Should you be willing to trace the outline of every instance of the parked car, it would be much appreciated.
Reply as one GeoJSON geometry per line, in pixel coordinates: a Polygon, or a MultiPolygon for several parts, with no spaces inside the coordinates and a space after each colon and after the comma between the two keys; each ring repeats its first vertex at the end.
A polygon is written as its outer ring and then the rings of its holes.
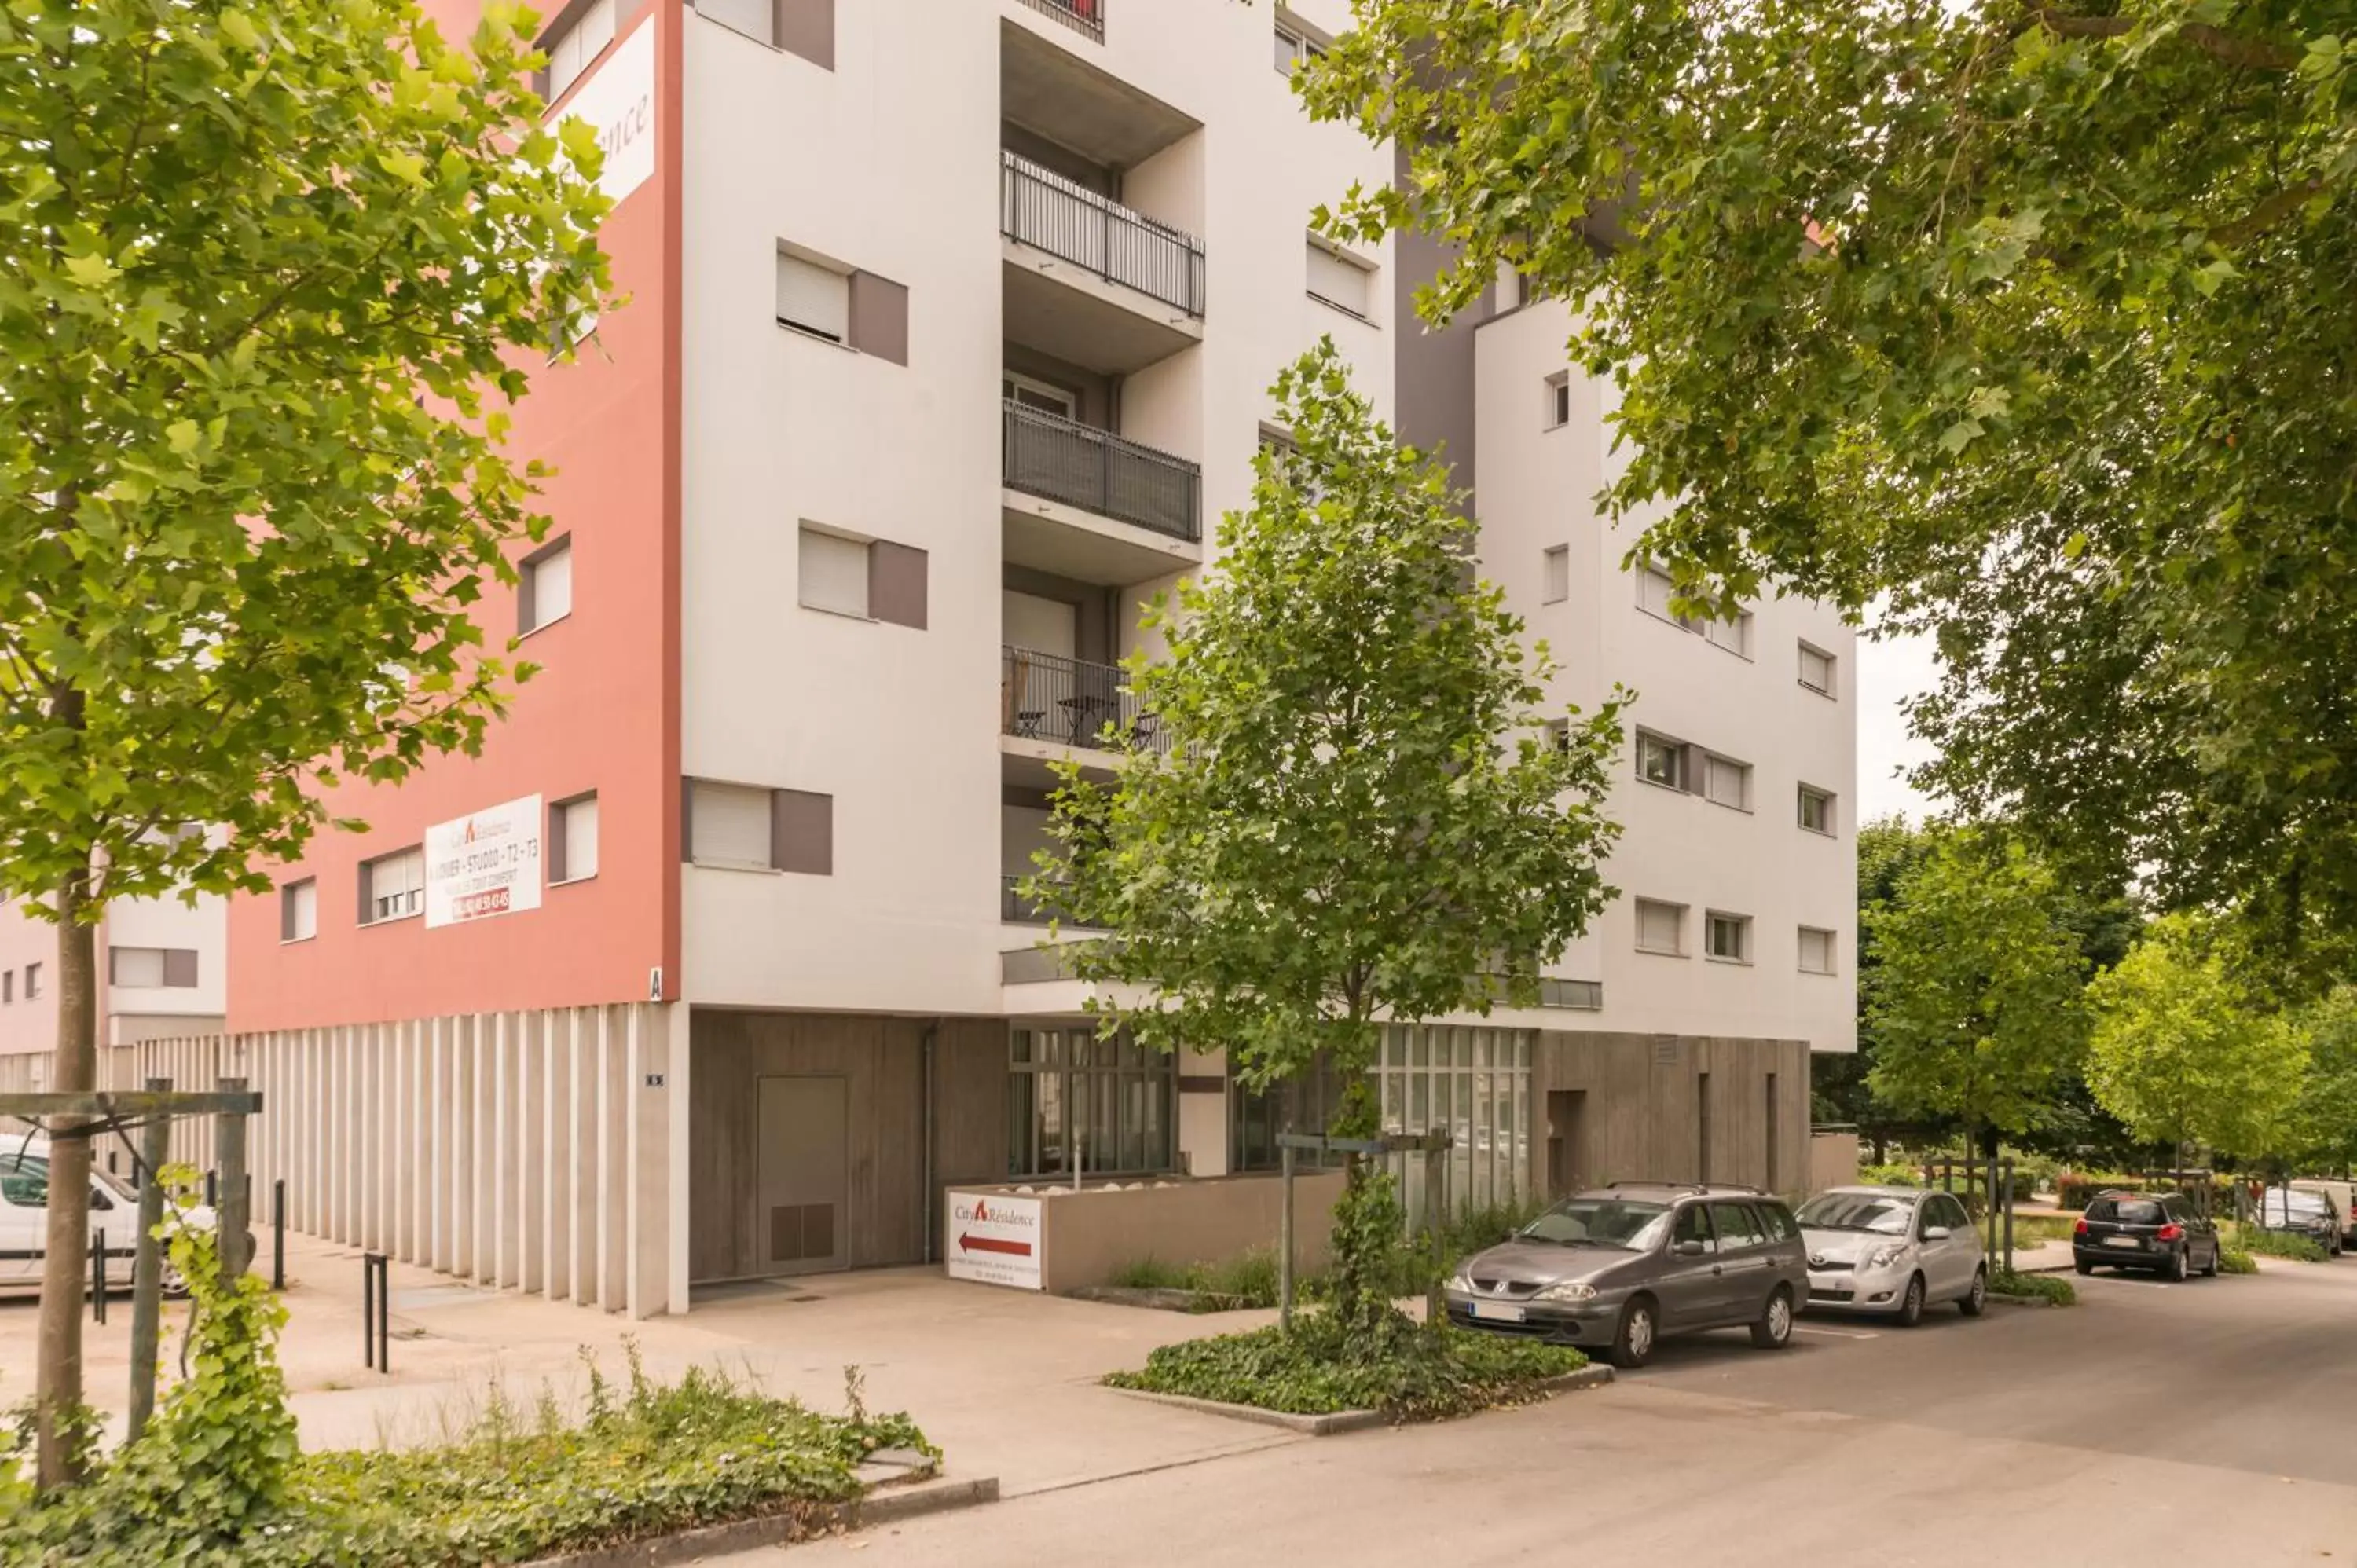
{"type": "Polygon", "coordinates": [[[1807,1283],[1806,1258],[1797,1221],[1781,1200],[1749,1187],[1617,1183],[1559,1201],[1505,1242],[1468,1259],[1446,1285],[1447,1311],[1459,1326],[1542,1337],[1597,1349],[1623,1369],[1642,1366],[1663,1336],[1746,1326],[1760,1348],[1784,1348],[1807,1283]]]}
{"type": "Polygon", "coordinates": [[[2357,1181],[2329,1178],[2298,1178],[2288,1183],[2293,1191],[2313,1193],[2326,1197],[2338,1212],[2341,1227],[2341,1235],[2344,1246],[2357,1246],[2357,1181]]]}
{"type": "Polygon", "coordinates": [[[2343,1251],[2343,1228],[2341,1217],[2325,1195],[2297,1188],[2268,1187],[2262,1192],[2256,1220],[2262,1230],[2298,1236],[2315,1242],[2334,1258],[2343,1251]]]}
{"type": "Polygon", "coordinates": [[[1966,1316],[1979,1316],[1986,1305],[1987,1272],[1981,1244],[1963,1204],[1950,1193],[1881,1186],[1836,1187],[1811,1197],[1798,1211],[1809,1271],[1808,1308],[1888,1314],[1904,1327],[1915,1326],[1927,1305],[1953,1301],[1966,1316]]]}
{"type": "MultiPolygon", "coordinates": [[[[0,1133],[0,1291],[40,1288],[47,1252],[47,1205],[49,1185],[49,1150],[45,1137],[0,1133]]],[[[103,1236],[110,1274],[128,1288],[136,1245],[138,1197],[129,1184],[94,1165],[91,1174],[90,1244],[94,1250],[103,1236]]],[[[163,1282],[167,1294],[178,1294],[185,1287],[167,1260],[163,1282]]],[[[190,1224],[211,1225],[213,1210],[200,1206],[189,1211],[190,1224]]]]}
{"type": "Polygon", "coordinates": [[[2196,1272],[2212,1277],[2220,1271],[2222,1242],[2216,1228],[2184,1195],[2111,1191],[2092,1198],[2073,1230],[2073,1259],[2077,1273],[2086,1276],[2098,1266],[2154,1272],[2181,1282],[2196,1272]]]}

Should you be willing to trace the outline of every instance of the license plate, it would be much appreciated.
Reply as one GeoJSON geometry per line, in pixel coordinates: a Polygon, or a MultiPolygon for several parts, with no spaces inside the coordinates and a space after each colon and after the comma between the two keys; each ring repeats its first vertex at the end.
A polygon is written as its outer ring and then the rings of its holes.
{"type": "Polygon", "coordinates": [[[1526,1320],[1526,1307],[1518,1304],[1476,1301],[1471,1304],[1473,1316],[1478,1319],[1519,1323],[1526,1320]]]}
{"type": "Polygon", "coordinates": [[[2142,1245],[2140,1239],[2131,1236],[2112,1236],[2104,1239],[2104,1246],[2127,1249],[2140,1249],[2142,1245]]]}

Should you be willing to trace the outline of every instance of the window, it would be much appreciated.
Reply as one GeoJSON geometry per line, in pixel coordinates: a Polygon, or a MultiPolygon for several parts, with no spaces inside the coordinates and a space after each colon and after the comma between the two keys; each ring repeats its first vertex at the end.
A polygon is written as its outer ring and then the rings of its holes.
{"type": "Polygon", "coordinates": [[[1323,41],[1313,35],[1310,29],[1288,14],[1279,11],[1274,31],[1274,60],[1276,70],[1289,75],[1300,61],[1323,57],[1326,51],[1323,41]]]}
{"type": "Polygon", "coordinates": [[[766,45],[775,45],[775,0],[695,0],[695,9],[699,15],[766,45]]]}
{"type": "Polygon", "coordinates": [[[1641,731],[1637,737],[1635,750],[1638,777],[1643,780],[1674,789],[1684,790],[1691,789],[1691,774],[1687,748],[1681,744],[1641,731]]]}
{"type": "Polygon", "coordinates": [[[21,1153],[15,1149],[0,1150],[0,1201],[14,1207],[32,1208],[46,1208],[48,1187],[48,1162],[45,1157],[21,1153]]]}
{"type": "Polygon", "coordinates": [[[1695,629],[1691,620],[1674,614],[1671,607],[1674,585],[1673,579],[1665,573],[1652,567],[1642,567],[1638,572],[1638,602],[1641,609],[1690,630],[1695,629]]]}
{"type": "Polygon", "coordinates": [[[520,565],[519,614],[519,635],[527,635],[570,616],[573,599],[573,577],[569,535],[550,542],[526,557],[520,565]]]}
{"type": "Polygon", "coordinates": [[[1163,1172],[1174,1168],[1177,1079],[1172,1054],[1141,1046],[1126,1031],[1110,1039],[1099,1038],[1092,1025],[1069,1028],[1014,1029],[1010,1037],[1007,1175],[1012,1177],[1163,1172]]]}
{"type": "Polygon", "coordinates": [[[1544,745],[1547,750],[1558,752],[1567,751],[1569,747],[1569,727],[1567,719],[1548,720],[1544,726],[1544,745]]]}
{"type": "Polygon", "coordinates": [[[1930,1198],[1932,1223],[1945,1226],[1954,1232],[1970,1232],[1973,1229],[1973,1223],[1962,1203],[1951,1195],[1938,1194],[1930,1198]]]}
{"type": "Polygon", "coordinates": [[[117,987],[161,989],[164,984],[164,950],[154,948],[110,946],[108,952],[109,983],[117,987]]]}
{"type": "Polygon", "coordinates": [[[38,961],[26,964],[24,994],[27,1001],[38,999],[41,993],[41,975],[42,966],[38,961]]]}
{"type": "Polygon", "coordinates": [[[1312,238],[1307,243],[1307,292],[1315,298],[1362,318],[1371,317],[1371,268],[1312,238]]]}
{"type": "Polygon", "coordinates": [[[1685,906],[1640,898],[1635,901],[1638,951],[1684,957],[1683,925],[1685,906]]]}
{"type": "Polygon", "coordinates": [[[770,789],[699,780],[692,783],[690,852],[694,864],[753,869],[770,869],[772,813],[770,789]]]}
{"type": "MultiPolygon", "coordinates": [[[[1254,1090],[1237,1084],[1231,1097],[1231,1170],[1236,1172],[1281,1170],[1283,1158],[1276,1138],[1281,1133],[1324,1133],[1342,1095],[1342,1079],[1321,1051],[1305,1071],[1254,1090]]],[[[1343,1155],[1297,1149],[1295,1168],[1303,1170],[1341,1165],[1343,1155]]]]}
{"type": "Polygon", "coordinates": [[[550,807],[548,876],[552,885],[586,881],[597,876],[598,848],[598,798],[592,793],[556,802],[550,807]]]}
{"type": "Polygon", "coordinates": [[[542,48],[548,58],[546,99],[552,102],[562,97],[604,51],[614,37],[616,0],[592,0],[571,25],[543,41],[542,48]]]}
{"type": "Polygon", "coordinates": [[[684,855],[699,865],[826,875],[832,874],[832,796],[806,791],[775,789],[697,779],[689,782],[684,855]]]}
{"type": "Polygon", "coordinates": [[[1567,600],[1570,591],[1568,545],[1556,545],[1546,549],[1544,553],[1544,585],[1543,602],[1551,604],[1567,600]]]}
{"type": "Polygon", "coordinates": [[[1832,696],[1835,692],[1835,660],[1832,655],[1803,642],[1799,647],[1799,684],[1826,696],[1832,696]]]}
{"type": "Polygon", "coordinates": [[[1713,1217],[1722,1249],[1728,1251],[1765,1245],[1769,1240],[1766,1232],[1751,1206],[1743,1204],[1716,1203],[1712,1205],[1713,1217]]]}
{"type": "MultiPolygon", "coordinates": [[[[1706,1205],[1693,1204],[1680,1210],[1675,1222],[1674,1244],[1682,1248],[1688,1243],[1697,1243],[1704,1252],[1717,1251],[1717,1243],[1706,1215],[1706,1205]]],[[[1706,1167],[1703,1178],[1707,1179],[1706,1167]]]]}
{"type": "Polygon", "coordinates": [[[1752,611],[1740,611],[1733,620],[1714,619],[1702,623],[1701,628],[1707,640],[1717,647],[1746,658],[1750,658],[1750,641],[1753,618],[1752,611]]]}
{"type": "Polygon", "coordinates": [[[1712,960],[1747,963],[1750,961],[1750,939],[1751,920],[1749,917],[1712,911],[1706,917],[1706,953],[1712,960]]]}
{"type": "Polygon", "coordinates": [[[1713,755],[1706,757],[1705,766],[1704,793],[1707,799],[1717,804],[1741,810],[1749,810],[1751,766],[1713,755]]]}
{"type": "Polygon", "coordinates": [[[1459,1213],[1490,1206],[1514,1208],[1528,1195],[1534,1172],[1531,1140],[1534,1121],[1544,1122],[1544,1101],[1534,1111],[1532,1060],[1537,1031],[1463,1026],[1386,1026],[1374,1071],[1379,1123],[1386,1133],[1420,1130],[1454,1122],[1454,1144],[1440,1159],[1440,1194],[1426,1194],[1426,1163],[1419,1157],[1404,1161],[1399,1197],[1408,1214],[1423,1215],[1443,1204],[1459,1213]]]}
{"type": "Polygon", "coordinates": [[[868,614],[868,563],[866,543],[803,524],[800,531],[798,600],[802,607],[866,619],[868,614]]]}
{"type": "Polygon", "coordinates": [[[315,877],[306,879],[281,886],[281,941],[289,942],[311,940],[317,935],[317,886],[315,877]]]}
{"type": "Polygon", "coordinates": [[[1798,929],[1799,970],[1803,972],[1828,975],[1835,973],[1835,934],[1832,930],[1804,927],[1798,929]]]}
{"type": "Polygon", "coordinates": [[[863,541],[805,522],[800,530],[798,565],[798,600],[802,606],[825,612],[923,629],[928,624],[928,552],[882,540],[863,541]]]}
{"type": "Polygon", "coordinates": [[[1052,413],[1067,419],[1077,419],[1077,400],[1072,391],[1008,371],[1002,374],[1002,400],[1028,409],[1052,413]]]}
{"type": "Polygon", "coordinates": [[[0,1004],[14,1004],[15,973],[13,970],[0,971],[0,1004]]]}
{"type": "Polygon", "coordinates": [[[1798,1228],[1790,1211],[1778,1202],[1762,1202],[1758,1207],[1758,1210],[1772,1240],[1791,1240],[1798,1235],[1798,1228]]]}
{"type": "Polygon", "coordinates": [[[1571,398],[1568,371],[1558,371],[1547,377],[1544,383],[1544,427],[1550,430],[1563,427],[1570,422],[1571,398]]]}
{"type": "Polygon", "coordinates": [[[851,324],[851,281],[848,274],[780,250],[777,257],[776,318],[780,324],[839,345],[849,343],[851,324]]]}
{"type": "Polygon", "coordinates": [[[1805,784],[1798,786],[1797,822],[1803,829],[1830,835],[1835,832],[1835,799],[1830,793],[1805,784]]]}
{"type": "Polygon", "coordinates": [[[359,870],[360,924],[370,925],[395,920],[422,913],[425,858],[421,845],[412,847],[362,863],[359,870]]]}

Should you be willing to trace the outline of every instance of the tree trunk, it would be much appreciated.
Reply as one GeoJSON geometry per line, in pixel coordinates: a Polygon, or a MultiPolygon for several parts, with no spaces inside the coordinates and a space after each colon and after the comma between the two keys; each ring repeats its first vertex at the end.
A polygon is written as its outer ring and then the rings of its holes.
{"type": "MultiPolygon", "coordinates": [[[[38,1329],[38,1364],[34,1422],[38,1455],[37,1484],[46,1491],[72,1480],[79,1457],[71,1443],[83,1399],[81,1314],[88,1268],[91,1143],[82,1127],[52,1128],[47,1214],[46,1251],[38,1329]]],[[[58,890],[58,1029],[50,1086],[58,1092],[84,1092],[96,1089],[96,928],[84,920],[89,877],[83,873],[58,890]]]]}

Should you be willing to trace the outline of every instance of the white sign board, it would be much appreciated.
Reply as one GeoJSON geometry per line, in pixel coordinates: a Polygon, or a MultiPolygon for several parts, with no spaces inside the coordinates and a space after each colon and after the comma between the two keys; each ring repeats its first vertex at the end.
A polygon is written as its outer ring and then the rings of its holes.
{"type": "Polygon", "coordinates": [[[425,837],[425,923],[429,927],[449,926],[540,907],[543,879],[543,800],[536,795],[491,807],[428,829],[425,837]]]}
{"type": "Polygon", "coordinates": [[[655,72],[655,21],[651,17],[608,55],[605,61],[572,95],[556,115],[559,120],[580,117],[597,130],[605,156],[598,185],[618,205],[653,175],[656,161],[655,72]]]}
{"type": "Polygon", "coordinates": [[[952,1192],[946,1256],[948,1275],[954,1278],[1037,1291],[1041,1289],[1041,1201],[1039,1197],[952,1192]]]}

